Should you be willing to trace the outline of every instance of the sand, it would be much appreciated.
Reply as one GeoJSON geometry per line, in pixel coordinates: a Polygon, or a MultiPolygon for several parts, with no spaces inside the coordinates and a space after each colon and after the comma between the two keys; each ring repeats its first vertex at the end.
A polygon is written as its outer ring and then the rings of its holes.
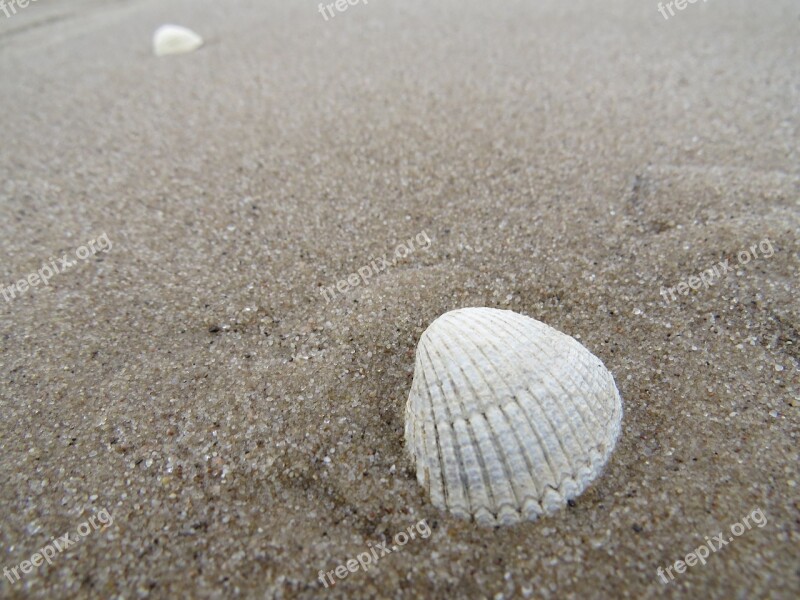
{"type": "Polygon", "coordinates": [[[666,21],[653,1],[391,1],[359,3],[325,20],[314,1],[37,1],[8,19],[0,12],[0,232],[4,289],[65,255],[77,264],[0,303],[0,566],[21,574],[0,577],[0,596],[11,598],[795,598],[800,592],[799,358],[800,105],[799,4],[790,0],[693,3],[666,21]],[[441,313],[463,306],[491,306],[527,314],[576,337],[612,370],[625,408],[621,439],[603,475],[569,508],[540,521],[494,530],[449,517],[429,505],[403,450],[404,411],[419,334],[441,313]],[[178,23],[201,33],[207,43],[193,54],[156,58],[150,46],[152,34],[162,23],[178,23]],[[431,530],[326,588],[318,577],[423,522],[431,530]],[[680,574],[673,564],[721,532],[734,540],[680,574]],[[18,565],[66,533],[74,543],[24,574],[18,565]],[[727,532],[758,509],[767,521],[734,537],[727,532]],[[691,279],[723,261],[730,265],[708,286],[691,279]],[[362,282],[356,273],[384,258],[391,262],[362,282]],[[322,290],[342,282],[344,291],[327,300],[322,290]],[[664,584],[656,570],[668,566],[675,578],[664,584]]]}

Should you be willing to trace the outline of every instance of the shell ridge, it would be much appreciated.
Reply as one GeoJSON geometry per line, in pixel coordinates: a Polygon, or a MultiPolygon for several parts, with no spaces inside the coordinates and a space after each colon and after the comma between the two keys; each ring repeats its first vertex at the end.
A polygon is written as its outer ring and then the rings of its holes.
{"type": "MultiPolygon", "coordinates": [[[[570,463],[567,453],[561,448],[567,468],[566,470],[554,467],[556,448],[546,443],[545,440],[554,437],[560,442],[558,434],[547,436],[540,428],[534,415],[523,405],[518,396],[508,386],[511,393],[510,401],[518,410],[520,415],[536,439],[536,443],[549,472],[549,479],[544,472],[545,478],[542,482],[542,493],[536,500],[541,501],[545,496],[547,488],[557,491],[562,483],[567,480],[574,467],[570,463]]],[[[529,446],[523,444],[525,459],[533,460],[529,446]]],[[[555,434],[555,428],[550,423],[550,427],[555,434]]],[[[545,413],[543,419],[549,421],[545,413]]],[[[526,464],[534,464],[526,460],[526,464]]]]}
{"type": "MultiPolygon", "coordinates": [[[[512,426],[510,418],[503,407],[501,406],[496,409],[499,414],[498,420],[502,420],[502,425],[508,431],[508,435],[514,438],[516,445],[514,449],[517,460],[523,463],[520,469],[514,469],[514,476],[511,480],[513,488],[519,487],[519,491],[515,494],[518,504],[518,510],[521,510],[525,503],[526,498],[530,497],[530,490],[532,489],[534,495],[537,495],[538,491],[532,476],[533,466],[529,459],[523,443],[514,427],[512,426]],[[517,479],[522,479],[518,483],[517,479]]],[[[489,422],[492,429],[497,435],[502,435],[490,418],[489,422]]]]}
{"type": "MultiPolygon", "coordinates": [[[[557,379],[553,381],[562,391],[573,411],[577,415],[583,426],[584,431],[590,433],[592,445],[596,445],[600,442],[595,434],[600,431],[600,421],[593,412],[601,405],[597,402],[596,387],[575,368],[564,372],[571,385],[565,385],[566,382],[557,379]],[[577,396],[585,395],[589,390],[591,394],[586,396],[591,402],[583,403],[575,401],[577,396]],[[577,372],[583,379],[583,383],[576,376],[577,372]],[[587,403],[590,410],[586,411],[587,403]]],[[[535,340],[531,340],[531,344],[536,346],[541,352],[552,360],[563,359],[568,362],[573,355],[569,354],[561,357],[539,344],[535,340]]],[[[585,349],[575,357],[581,359],[586,357],[585,349]]]]}
{"type": "MultiPolygon", "coordinates": [[[[475,455],[478,465],[485,495],[488,506],[483,506],[494,515],[496,506],[495,491],[492,487],[489,472],[486,466],[486,458],[483,453],[484,449],[476,442],[476,438],[471,421],[472,415],[474,411],[468,411],[464,405],[459,400],[462,410],[462,414],[459,418],[464,421],[467,426],[467,433],[473,446],[476,450],[475,455]]],[[[478,396],[468,376],[461,365],[454,361],[453,364],[458,364],[458,369],[464,381],[472,392],[474,397],[478,396]]],[[[445,340],[446,335],[440,331],[439,336],[443,346],[449,353],[453,353],[452,349],[445,340]]],[[[454,389],[457,389],[450,370],[448,370],[446,375],[453,385],[454,389]]],[[[455,398],[461,398],[456,392],[455,398]]],[[[476,489],[476,494],[480,491],[476,489]]]]}
{"type": "MultiPolygon", "coordinates": [[[[418,427],[420,440],[425,448],[418,448],[425,460],[425,464],[428,470],[428,476],[427,485],[429,493],[439,495],[439,481],[441,485],[441,494],[446,506],[448,491],[443,472],[445,463],[442,454],[442,447],[438,430],[436,426],[433,409],[433,400],[424,368],[420,368],[419,372],[423,384],[422,388],[424,395],[418,391],[414,394],[417,400],[416,410],[420,411],[424,405],[426,411],[434,425],[433,431],[435,436],[433,440],[429,439],[430,431],[426,433],[424,425],[418,427]],[[435,447],[439,460],[438,465],[434,464],[430,446],[431,442],[435,447]],[[424,401],[426,397],[428,401],[426,406],[424,401]],[[433,482],[436,475],[436,483],[433,482]]],[[[427,348],[424,349],[427,354],[427,348]]],[[[416,425],[416,416],[414,420],[416,425]]]]}
{"type": "MultiPolygon", "coordinates": [[[[448,484],[448,474],[452,477],[449,483],[455,483],[468,513],[472,512],[471,508],[466,475],[464,471],[464,462],[458,444],[452,444],[452,451],[455,459],[454,463],[445,460],[441,443],[442,437],[438,430],[439,425],[433,406],[433,398],[429,394],[436,438],[440,443],[437,447],[437,454],[440,460],[442,485],[444,492],[443,497],[447,507],[450,496],[457,490],[451,490],[448,484]],[[448,472],[455,468],[455,473],[448,472]]],[[[448,417],[447,427],[451,429],[454,439],[456,435],[452,425],[452,420],[446,400],[443,404],[444,410],[448,417]]],[[[429,363],[432,369],[434,363],[430,355],[430,351],[427,344],[421,344],[429,363]]],[[[431,389],[424,367],[421,372],[426,382],[426,391],[431,389]]],[[[444,398],[444,392],[439,381],[440,392],[444,398]]],[[[434,370],[433,375],[437,375],[434,370]]]]}
{"type": "MultiPolygon", "coordinates": [[[[575,446],[580,450],[581,454],[585,453],[587,450],[580,441],[580,436],[573,419],[570,415],[568,410],[559,402],[556,394],[547,385],[546,391],[551,396],[553,401],[549,403],[556,408],[563,416],[565,422],[570,430],[570,435],[575,446]]],[[[507,349],[516,356],[521,362],[527,358],[519,353],[515,345],[510,344],[507,349]]],[[[476,321],[482,324],[487,332],[491,333],[491,327],[492,321],[490,316],[489,322],[477,318],[476,321]]],[[[568,452],[562,443],[561,448],[564,453],[571,468],[574,469],[571,459],[572,452],[568,452]]],[[[535,399],[540,400],[535,395],[529,385],[525,385],[527,390],[535,399]]],[[[496,348],[488,337],[487,342],[496,348]]],[[[586,428],[586,424],[581,417],[584,429],[586,428]]],[[[508,389],[513,393],[511,386],[507,384],[508,389]]],[[[561,442],[560,437],[556,431],[557,436],[561,442]]],[[[581,413],[577,413],[580,418],[581,413]]]]}
{"type": "MultiPolygon", "coordinates": [[[[564,372],[572,381],[574,388],[572,393],[566,389],[561,381],[557,382],[561,388],[565,393],[565,397],[569,400],[571,405],[582,421],[587,431],[592,431],[596,429],[599,422],[590,411],[588,420],[583,411],[580,410],[580,405],[575,403],[573,398],[574,392],[580,392],[583,388],[577,383],[571,371],[568,370],[564,372]],[[590,425],[588,421],[592,421],[595,425],[590,425]]],[[[537,349],[541,354],[551,360],[559,360],[560,356],[545,346],[541,345],[538,338],[523,334],[524,339],[537,349]]],[[[564,334],[556,330],[545,325],[547,329],[541,328],[544,331],[552,338],[554,334],[557,339],[569,338],[564,334]]],[[[506,326],[510,325],[507,320],[498,320],[501,324],[506,326]]],[[[582,346],[579,346],[582,351],[587,352],[582,346]]],[[[593,442],[597,443],[597,439],[593,437],[593,442]]]]}
{"type": "MultiPolygon", "coordinates": [[[[588,349],[576,342],[568,351],[567,356],[569,357],[581,354],[590,358],[591,366],[587,369],[587,362],[581,362],[580,367],[575,369],[572,379],[573,383],[578,377],[588,389],[592,389],[594,393],[587,399],[591,400],[592,407],[597,410],[605,416],[613,411],[603,403],[598,390],[608,385],[608,378],[601,373],[595,372],[595,368],[598,364],[603,365],[588,349]]],[[[599,418],[595,416],[596,421],[600,422],[599,418]]]]}
{"type": "MultiPolygon", "coordinates": [[[[583,423],[585,431],[591,434],[593,446],[600,443],[595,434],[598,429],[600,423],[591,412],[587,418],[577,402],[575,402],[573,395],[583,389],[575,380],[571,371],[567,370],[565,372],[572,382],[574,390],[572,392],[566,389],[561,382],[557,382],[565,393],[565,397],[569,400],[571,406],[583,423]],[[590,420],[594,425],[590,424],[590,420]]],[[[550,359],[559,359],[558,355],[540,344],[538,339],[523,334],[525,340],[537,349],[542,355],[546,356],[550,359]]],[[[561,336],[565,335],[553,329],[553,331],[561,336]]],[[[507,321],[502,321],[501,325],[508,325],[507,321]]]]}
{"type": "MultiPolygon", "coordinates": [[[[531,432],[526,437],[534,441],[542,455],[546,457],[543,446],[538,439],[538,434],[534,429],[528,418],[524,413],[515,400],[507,405],[501,410],[507,415],[513,431],[522,449],[522,453],[529,471],[529,476],[533,481],[537,496],[539,498],[539,489],[543,490],[548,485],[542,474],[537,472],[534,454],[528,446],[523,440],[522,433],[531,432]],[[518,412],[518,416],[515,420],[508,409],[511,406],[515,407],[515,412],[518,412]]],[[[556,480],[552,470],[550,470],[551,477],[556,480]]]]}
{"type": "MultiPolygon", "coordinates": [[[[618,418],[610,440],[604,442],[597,439],[593,432],[607,431],[609,425],[621,411],[621,403],[617,387],[613,386],[615,400],[610,407],[611,417],[601,428],[590,426],[583,417],[583,413],[573,401],[572,394],[559,382],[567,397],[583,421],[586,432],[591,434],[593,443],[589,452],[595,451],[601,458],[599,462],[600,467],[604,466],[614,448],[620,427],[618,418]]],[[[597,362],[602,368],[602,362],[576,340],[549,326],[528,317],[524,317],[539,329],[552,337],[569,341],[571,352],[566,358],[578,355],[582,368],[588,362],[597,362]]],[[[594,477],[579,477],[581,469],[573,469],[573,473],[561,478],[556,487],[549,483],[545,483],[546,487],[561,495],[565,495],[563,491],[567,484],[577,485],[576,495],[583,491],[594,477]]],[[[485,315],[495,324],[513,337],[517,329],[505,318],[494,318],[494,309],[485,309],[478,311],[481,316],[485,315]]],[[[592,385],[598,378],[586,379],[584,372],[579,372],[585,384],[582,388],[570,371],[566,371],[572,382],[575,392],[579,393],[586,389],[596,390],[598,386],[592,385]]],[[[538,340],[523,331],[524,339],[539,350],[545,356],[551,359],[565,358],[541,346],[538,340]]],[[[580,461],[580,466],[593,472],[593,461],[587,453],[587,459],[580,461]]],[[[602,402],[597,402],[597,393],[592,395],[592,408],[605,407],[602,402]]],[[[591,421],[599,426],[600,420],[590,411],[591,421]]],[[[601,383],[608,385],[610,378],[600,376],[601,383]]],[[[502,310],[503,315],[525,316],[502,310]]],[[[607,408],[603,413],[609,413],[607,408]]]]}
{"type": "MultiPolygon", "coordinates": [[[[594,371],[596,367],[605,368],[601,361],[584,346],[572,338],[568,338],[570,345],[569,351],[567,355],[568,358],[575,355],[582,355],[588,357],[589,361],[581,361],[581,370],[576,369],[575,374],[580,376],[584,384],[588,385],[594,392],[590,398],[594,409],[599,409],[604,415],[608,413],[613,413],[613,402],[610,410],[602,401],[599,401],[598,388],[608,386],[609,382],[613,382],[608,373],[598,372],[594,371]],[[586,370],[586,362],[591,362],[591,368],[586,370]]],[[[571,378],[575,383],[575,377],[571,378]]],[[[595,417],[598,423],[600,421],[595,417]]]]}
{"type": "MultiPolygon", "coordinates": [[[[495,500],[497,500],[496,490],[500,495],[513,496],[513,502],[509,502],[510,498],[502,503],[496,501],[494,505],[499,515],[501,503],[515,508],[522,505],[514,484],[514,472],[503,449],[498,443],[494,435],[488,435],[488,440],[492,453],[501,465],[505,481],[496,481],[495,477],[489,477],[489,481],[495,500]]],[[[496,430],[492,427],[488,412],[493,407],[484,407],[480,412],[470,414],[467,419],[473,428],[477,425],[473,423],[473,418],[481,418],[490,432],[494,434],[496,430]]],[[[499,372],[495,369],[494,364],[474,341],[470,339],[476,349],[484,356],[495,371],[500,376],[499,372]]],[[[463,375],[474,395],[478,396],[477,390],[466,373],[462,370],[463,375]]],[[[482,375],[482,371],[469,353],[466,353],[470,363],[475,367],[475,372],[482,375]]],[[[449,323],[450,327],[446,330],[449,335],[453,333],[452,329],[453,323],[449,323]]],[[[484,377],[484,383],[489,385],[488,380],[484,377]]],[[[487,468],[487,474],[492,474],[487,468]]],[[[480,445],[482,453],[484,448],[480,445]]],[[[464,337],[469,339],[469,335],[464,337]]]]}
{"type": "MultiPolygon", "coordinates": [[[[446,473],[453,471],[451,479],[445,478],[445,486],[449,480],[447,499],[448,505],[457,503],[463,505],[467,514],[476,513],[481,506],[485,507],[491,503],[491,499],[487,493],[488,487],[484,481],[486,470],[481,462],[481,457],[467,451],[475,445],[475,436],[469,421],[453,414],[449,403],[450,399],[441,382],[441,377],[446,375],[451,387],[451,395],[457,398],[462,398],[455,380],[448,371],[441,375],[432,367],[433,376],[440,381],[439,385],[444,415],[439,412],[439,420],[444,416],[445,421],[435,421],[436,430],[442,443],[447,441],[448,449],[452,450],[452,460],[444,463],[446,473]],[[475,489],[475,485],[469,482],[475,480],[476,469],[484,489],[475,489]],[[471,445],[463,448],[461,442],[466,435],[469,439],[471,445]],[[459,419],[464,420],[465,428],[456,427],[459,419]],[[452,492],[457,492],[460,499],[455,502],[452,492]],[[458,486],[456,490],[450,489],[454,485],[458,486]]],[[[437,355],[441,360],[441,364],[447,364],[447,359],[452,360],[450,347],[445,345],[446,354],[439,348],[434,345],[437,355]]],[[[435,364],[429,354],[431,366],[435,364]]],[[[462,413],[466,411],[462,405],[462,413]]],[[[441,454],[443,461],[445,455],[441,454]]]]}
{"type": "MultiPolygon", "coordinates": [[[[570,419],[555,395],[549,387],[545,387],[545,394],[552,397],[553,401],[538,398],[528,382],[523,390],[532,402],[520,402],[525,396],[515,392],[503,377],[503,381],[509,389],[512,397],[520,404],[524,414],[528,415],[529,420],[539,421],[539,415],[543,416],[553,435],[548,437],[556,438],[560,450],[566,464],[566,471],[562,468],[553,469],[554,456],[549,456],[549,465],[554,476],[553,480],[556,484],[575,471],[575,466],[573,462],[573,456],[574,452],[568,451],[562,438],[563,432],[555,424],[549,413],[554,409],[561,412],[568,429],[572,429],[572,424],[570,419]]],[[[574,443],[569,446],[578,446],[581,454],[585,451],[577,441],[573,439],[574,443]]],[[[517,331],[511,331],[512,338],[517,339],[513,334],[517,331]]],[[[551,447],[547,444],[542,444],[546,449],[551,447]]],[[[517,356],[524,360],[516,351],[517,356]]],[[[479,322],[478,317],[474,321],[479,322]]],[[[510,344],[509,349],[514,345],[510,344]]]]}
{"type": "Polygon", "coordinates": [[[492,491],[494,502],[492,514],[498,520],[505,520],[511,518],[511,514],[516,514],[519,501],[516,490],[512,484],[513,474],[502,447],[498,445],[488,418],[488,413],[470,420],[469,423],[478,441],[478,446],[485,455],[487,460],[486,469],[492,491]]]}
{"type": "MultiPolygon", "coordinates": [[[[520,405],[520,411],[525,417],[535,434],[545,460],[550,471],[553,482],[557,482],[563,478],[556,474],[562,469],[556,469],[554,465],[555,461],[547,444],[544,443],[545,433],[539,431],[539,427],[534,425],[533,421],[525,410],[520,405]]],[[[496,367],[494,360],[487,356],[482,348],[470,338],[469,339],[473,346],[486,360],[486,366],[492,369],[497,375],[498,381],[502,382],[508,390],[509,394],[509,399],[515,401],[519,407],[520,403],[517,395],[508,383],[502,373],[496,367]]],[[[572,469],[568,454],[560,443],[560,439],[554,426],[545,415],[545,420],[547,420],[554,435],[552,436],[559,440],[561,451],[568,466],[572,469]]],[[[479,370],[477,365],[474,360],[470,359],[474,366],[479,370]]],[[[508,478],[513,479],[510,472],[508,478]]]]}
{"type": "Polygon", "coordinates": [[[468,423],[460,417],[453,425],[458,440],[463,446],[462,456],[465,462],[465,469],[469,483],[467,490],[473,510],[472,512],[476,520],[483,520],[485,513],[493,514],[490,509],[495,505],[486,480],[486,472],[479,458],[480,452],[468,423]]]}

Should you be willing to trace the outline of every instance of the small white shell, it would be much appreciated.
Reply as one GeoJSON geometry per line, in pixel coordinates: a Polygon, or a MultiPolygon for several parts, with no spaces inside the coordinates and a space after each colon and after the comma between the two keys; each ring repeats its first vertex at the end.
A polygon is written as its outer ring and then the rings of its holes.
{"type": "Polygon", "coordinates": [[[198,48],[203,44],[203,39],[196,33],[185,27],[174,25],[163,25],[157,29],[154,35],[153,40],[154,53],[159,56],[192,52],[198,48]]]}
{"type": "Polygon", "coordinates": [[[473,518],[481,524],[509,524],[556,511],[581,492],[597,477],[612,452],[621,427],[622,403],[612,376],[599,359],[571,337],[533,319],[510,311],[485,308],[466,308],[449,312],[436,319],[422,335],[417,349],[414,376],[406,408],[405,440],[420,484],[427,490],[434,505],[463,518],[473,518]]]}

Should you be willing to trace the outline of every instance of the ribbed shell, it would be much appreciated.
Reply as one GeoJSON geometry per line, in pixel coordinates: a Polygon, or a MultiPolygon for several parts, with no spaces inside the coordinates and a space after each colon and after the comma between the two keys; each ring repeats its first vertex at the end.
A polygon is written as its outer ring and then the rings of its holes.
{"type": "Polygon", "coordinates": [[[600,361],[573,338],[533,319],[510,311],[485,308],[466,308],[449,312],[436,319],[422,335],[417,349],[414,376],[406,410],[405,440],[421,485],[427,490],[434,505],[459,517],[472,518],[483,525],[509,524],[555,511],[580,494],[599,473],[612,452],[621,427],[622,404],[612,376],[600,361]]]}

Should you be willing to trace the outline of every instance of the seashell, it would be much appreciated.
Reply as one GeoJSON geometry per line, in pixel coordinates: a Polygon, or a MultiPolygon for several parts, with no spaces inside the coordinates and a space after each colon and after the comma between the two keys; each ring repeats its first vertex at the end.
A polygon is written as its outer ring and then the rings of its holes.
{"type": "Polygon", "coordinates": [[[434,506],[463,518],[474,518],[479,524],[506,525],[556,511],[578,495],[599,475],[614,447],[621,428],[622,402],[611,374],[598,359],[573,338],[541,322],[511,311],[486,308],[465,308],[446,313],[435,320],[422,335],[416,353],[414,376],[406,408],[405,445],[416,468],[418,482],[428,493],[434,506]]]}
{"type": "Polygon", "coordinates": [[[156,30],[153,39],[154,53],[159,56],[192,52],[203,45],[203,39],[198,34],[185,27],[174,25],[163,25],[156,30]]]}

